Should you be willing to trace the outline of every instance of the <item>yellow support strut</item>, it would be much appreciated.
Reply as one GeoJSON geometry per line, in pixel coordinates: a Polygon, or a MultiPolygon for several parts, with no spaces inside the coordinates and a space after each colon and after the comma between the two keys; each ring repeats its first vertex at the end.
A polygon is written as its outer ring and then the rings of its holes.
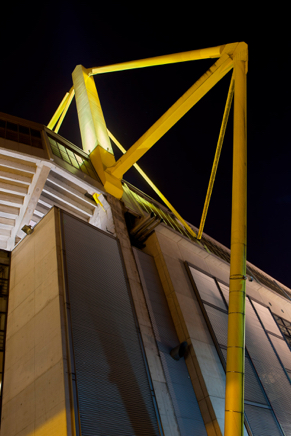
{"type": "Polygon", "coordinates": [[[209,70],[179,99],[176,102],[146,133],[111,167],[105,170],[110,174],[120,180],[129,168],[141,158],[165,133],[195,105],[216,83],[230,71],[233,66],[233,61],[231,57],[224,53],[209,70]]]}
{"type": "Polygon", "coordinates": [[[232,76],[228,94],[224,112],[216,150],[210,178],[206,196],[200,224],[197,239],[201,239],[206,219],[211,197],[215,179],[222,147],[226,128],[228,120],[233,97],[233,93],[234,85],[233,74],[232,76]]]}
{"type": "Polygon", "coordinates": [[[126,62],[111,65],[107,66],[98,67],[94,67],[88,70],[89,75],[94,75],[128,70],[140,68],[170,64],[183,62],[197,60],[213,58],[219,58],[221,55],[225,45],[213,47],[172,54],[159,56],[150,58],[126,62]]]}
{"type": "MultiPolygon", "coordinates": [[[[196,238],[197,236],[196,234],[185,221],[175,209],[169,202],[161,192],[151,180],[140,167],[138,164],[134,164],[133,166],[146,181],[162,200],[166,205],[173,213],[176,217],[191,235],[196,238]]],[[[108,135],[117,146],[122,152],[122,153],[126,153],[126,150],[124,148],[108,129],[108,135]]]]}
{"type": "Polygon", "coordinates": [[[73,98],[75,94],[73,87],[70,90],[68,97],[66,101],[66,105],[65,106],[58,122],[54,130],[57,134],[61,126],[65,116],[69,108],[73,98]]]}
{"type": "Polygon", "coordinates": [[[244,430],[244,379],[245,337],[245,285],[246,263],[246,183],[247,179],[246,166],[247,157],[246,148],[246,83],[247,61],[247,45],[243,43],[245,50],[234,58],[234,129],[233,162],[232,203],[231,242],[230,279],[227,355],[226,378],[225,419],[225,436],[243,436],[244,430]]]}
{"type": "Polygon", "coordinates": [[[53,130],[53,129],[62,113],[66,104],[66,102],[69,96],[69,92],[67,92],[64,97],[56,111],[47,126],[49,129],[53,130]]]}

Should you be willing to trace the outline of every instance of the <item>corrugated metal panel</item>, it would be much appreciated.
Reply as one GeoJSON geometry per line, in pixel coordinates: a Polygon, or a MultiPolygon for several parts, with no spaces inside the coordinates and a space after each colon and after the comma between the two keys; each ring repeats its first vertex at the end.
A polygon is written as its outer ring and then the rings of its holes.
{"type": "Polygon", "coordinates": [[[287,377],[263,329],[249,300],[247,298],[246,303],[246,345],[255,367],[275,413],[286,435],[291,435],[291,386],[287,377]]]}
{"type": "Polygon", "coordinates": [[[273,333],[278,336],[275,336],[269,333],[268,335],[281,361],[285,368],[291,370],[291,352],[282,335],[269,309],[256,302],[252,302],[255,308],[265,329],[269,332],[273,333]]]}
{"type": "Polygon", "coordinates": [[[159,277],[155,264],[154,259],[150,256],[134,248],[134,253],[136,258],[146,300],[156,339],[159,350],[165,376],[173,404],[181,436],[206,436],[206,431],[185,361],[183,358],[176,362],[169,354],[172,348],[176,347],[179,343],[177,335],[168,305],[159,277]]]}
{"type": "MultiPolygon", "coordinates": [[[[253,402],[268,406],[269,404],[267,399],[264,393],[257,376],[256,375],[254,369],[248,356],[246,354],[245,359],[245,401],[253,402]]],[[[226,362],[227,353],[227,349],[221,349],[226,362]]]]}
{"type": "MultiPolygon", "coordinates": [[[[270,410],[258,407],[253,406],[246,404],[245,407],[245,411],[249,421],[253,436],[273,436],[277,435],[280,436],[281,434],[278,429],[277,425],[274,419],[270,410]]],[[[287,436],[287,432],[286,435],[287,436]]]]}
{"type": "Polygon", "coordinates": [[[73,342],[81,428],[82,436],[113,435],[120,436],[139,435],[159,435],[158,426],[140,343],[132,305],[125,278],[118,242],[114,239],[93,227],[62,213],[68,288],[69,292],[73,342]]]}
{"type": "Polygon", "coordinates": [[[205,309],[210,320],[216,336],[218,343],[223,346],[227,346],[227,337],[228,321],[228,317],[227,313],[225,313],[212,307],[205,304],[205,309]]]}

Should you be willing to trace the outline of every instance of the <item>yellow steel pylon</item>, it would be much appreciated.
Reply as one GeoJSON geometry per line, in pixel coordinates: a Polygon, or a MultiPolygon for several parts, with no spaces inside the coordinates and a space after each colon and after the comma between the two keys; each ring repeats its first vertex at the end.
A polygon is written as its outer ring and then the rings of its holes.
{"type": "Polygon", "coordinates": [[[75,93],[79,121],[84,151],[90,152],[90,158],[103,184],[106,191],[117,198],[121,198],[123,191],[121,181],[125,173],[134,166],[187,229],[192,236],[197,236],[136,163],[180,118],[184,115],[222,78],[232,69],[234,69],[224,114],[200,225],[197,239],[201,238],[211,195],[232,99],[234,93],[234,127],[231,245],[229,310],[226,379],[225,422],[225,436],[244,436],[244,364],[245,330],[245,283],[246,261],[246,77],[248,66],[248,46],[243,42],[221,46],[123,63],[101,67],[86,69],[80,65],[76,67],[73,73],[73,88],[67,93],[47,127],[53,129],[58,121],[54,131],[58,130],[75,93]],[[131,147],[126,151],[107,129],[95,83],[92,76],[106,73],[209,58],[219,58],[212,67],[131,147]],[[114,157],[109,137],[117,144],[124,154],[117,162],[114,157]]]}

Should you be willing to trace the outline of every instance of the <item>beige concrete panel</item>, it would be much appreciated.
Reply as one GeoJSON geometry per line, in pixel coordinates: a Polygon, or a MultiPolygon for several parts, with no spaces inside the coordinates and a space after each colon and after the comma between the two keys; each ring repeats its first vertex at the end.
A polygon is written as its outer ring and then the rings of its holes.
{"type": "Polygon", "coordinates": [[[35,424],[35,436],[66,436],[67,434],[66,414],[65,403],[64,402],[57,404],[54,408],[50,410],[40,417],[36,419],[35,424]]]}
{"type": "Polygon", "coordinates": [[[197,244],[188,240],[189,239],[183,238],[179,241],[179,243],[178,244],[181,251],[182,251],[182,249],[192,253],[196,256],[198,256],[202,258],[202,259],[206,259],[209,255],[209,254],[204,248],[197,244]]]}
{"type": "Polygon", "coordinates": [[[157,402],[159,406],[159,410],[165,436],[176,436],[180,435],[172,403],[166,383],[161,382],[157,381],[153,381],[154,389],[156,394],[157,402]]]}
{"type": "Polygon", "coordinates": [[[63,366],[61,361],[49,369],[39,377],[35,381],[35,394],[37,401],[35,408],[36,419],[48,413],[48,411],[55,408],[59,404],[64,405],[65,395],[63,379],[63,366]]]}
{"type": "Polygon", "coordinates": [[[32,292],[24,301],[15,308],[11,313],[8,308],[8,315],[7,330],[6,337],[7,339],[14,334],[33,318],[34,314],[34,296],[32,292]]]}
{"type": "Polygon", "coordinates": [[[150,350],[146,350],[146,354],[150,370],[151,370],[151,376],[153,381],[156,381],[166,383],[166,381],[163,370],[160,358],[157,351],[155,354],[154,352],[150,350]]]}
{"type": "Polygon", "coordinates": [[[23,356],[21,360],[17,360],[17,362],[5,371],[5,385],[3,399],[3,404],[10,400],[30,385],[34,380],[35,363],[34,360],[34,349],[31,349],[23,356]]]}
{"type": "Polygon", "coordinates": [[[229,265],[220,260],[214,256],[210,255],[206,260],[211,275],[227,283],[229,283],[230,268],[229,265]]]}
{"type": "MultiPolygon", "coordinates": [[[[33,269],[28,270],[27,274],[20,280],[18,282],[14,287],[10,286],[9,297],[9,312],[13,312],[13,310],[17,308],[34,290],[35,286],[34,281],[34,267],[33,269]]],[[[14,263],[11,270],[15,271],[14,263]]]]}
{"type": "Polygon", "coordinates": [[[61,339],[59,332],[51,338],[50,342],[44,343],[37,343],[35,347],[35,378],[38,378],[40,376],[63,359],[61,339]]]}
{"type": "Polygon", "coordinates": [[[187,248],[191,248],[189,246],[185,247],[180,245],[179,248],[181,255],[183,260],[186,261],[207,272],[210,273],[209,267],[206,261],[204,260],[208,257],[203,258],[193,251],[192,251],[187,248]]]}
{"type": "Polygon", "coordinates": [[[3,435],[8,436],[17,436],[20,434],[24,436],[31,436],[31,431],[34,431],[35,409],[35,398],[34,387],[32,383],[18,395],[8,402],[3,404],[1,426],[1,431],[3,435]]]}
{"type": "Polygon", "coordinates": [[[57,274],[57,257],[56,250],[57,249],[53,248],[48,252],[47,251],[45,255],[41,260],[41,261],[36,263],[35,266],[35,289],[39,286],[44,282],[48,281],[53,274],[57,274]]]}
{"type": "Polygon", "coordinates": [[[55,225],[54,214],[48,214],[44,219],[46,218],[45,226],[38,225],[35,229],[35,232],[37,229],[37,238],[35,238],[35,264],[39,263],[46,254],[52,250],[56,245],[55,230],[55,225]]]}
{"type": "Polygon", "coordinates": [[[251,296],[249,297],[254,298],[257,300],[261,302],[263,302],[262,296],[261,295],[258,291],[261,286],[261,285],[254,281],[255,282],[249,282],[247,279],[246,284],[246,295],[251,296]]]}
{"type": "Polygon", "coordinates": [[[166,236],[166,235],[159,233],[157,233],[157,238],[159,242],[160,248],[163,253],[167,253],[170,256],[176,259],[180,259],[181,257],[181,253],[180,253],[178,244],[174,241],[166,236]]]}
{"type": "Polygon", "coordinates": [[[212,418],[213,415],[212,410],[212,404],[210,404],[210,402],[209,397],[206,397],[198,402],[201,413],[203,418],[207,433],[208,436],[222,436],[222,432],[217,424],[217,420],[212,418]]]}
{"type": "Polygon", "coordinates": [[[24,240],[18,245],[12,253],[11,260],[11,269],[15,271],[14,282],[10,286],[14,286],[21,280],[33,269],[34,265],[34,240],[30,236],[26,236],[24,240]],[[25,240],[25,244],[23,243],[25,240]]]}
{"type": "MultiPolygon", "coordinates": [[[[134,296],[133,297],[135,308],[136,314],[138,318],[140,326],[144,326],[151,327],[151,323],[149,317],[147,308],[145,303],[139,295],[135,292],[134,296]]],[[[131,286],[133,284],[133,280],[129,280],[131,286]]],[[[133,288],[137,288],[136,282],[133,288]]]]}
{"type": "Polygon", "coordinates": [[[33,350],[34,346],[34,338],[35,326],[34,319],[32,319],[27,323],[23,327],[10,337],[6,341],[5,364],[5,371],[9,369],[11,366],[15,365],[17,361],[23,358],[27,352],[33,350]]]}
{"type": "Polygon", "coordinates": [[[161,225],[156,229],[156,233],[159,234],[164,235],[175,242],[178,242],[184,237],[181,235],[177,232],[171,229],[170,229],[165,225],[161,225]]]}
{"type": "Polygon", "coordinates": [[[157,353],[157,347],[155,339],[153,335],[153,333],[152,326],[148,326],[142,325],[140,323],[140,330],[142,335],[144,347],[149,351],[151,351],[155,353],[157,353]]]}
{"type": "Polygon", "coordinates": [[[167,254],[163,253],[163,257],[165,262],[170,279],[175,290],[175,292],[180,293],[189,297],[192,297],[193,293],[192,289],[190,289],[190,282],[188,277],[187,272],[182,260],[178,259],[175,259],[167,254]]]}
{"type": "MultiPolygon", "coordinates": [[[[47,278],[45,274],[46,279],[41,282],[35,289],[34,294],[35,314],[42,310],[51,301],[59,294],[59,287],[57,271],[53,271],[50,275],[49,273],[47,278]]],[[[38,268],[39,264],[35,267],[38,268]]],[[[50,253],[53,254],[53,252],[50,253]]]]}
{"type": "Polygon", "coordinates": [[[197,300],[192,297],[190,297],[177,293],[176,296],[178,303],[183,315],[184,319],[186,323],[190,322],[194,322],[196,319],[196,317],[201,315],[201,310],[197,301],[197,300]]]}
{"type": "Polygon", "coordinates": [[[192,342],[193,347],[206,385],[209,396],[219,396],[224,399],[225,391],[225,374],[218,356],[214,345],[212,345],[193,339],[192,342]]]}
{"type": "Polygon", "coordinates": [[[196,315],[192,322],[187,322],[187,327],[191,341],[196,340],[207,343],[208,344],[212,344],[213,342],[205,322],[203,315],[196,315]]]}
{"type": "Polygon", "coordinates": [[[35,345],[40,344],[45,344],[49,342],[51,338],[56,336],[58,334],[61,338],[61,323],[59,305],[59,298],[57,297],[49,303],[42,311],[38,312],[35,316],[35,345]]]}

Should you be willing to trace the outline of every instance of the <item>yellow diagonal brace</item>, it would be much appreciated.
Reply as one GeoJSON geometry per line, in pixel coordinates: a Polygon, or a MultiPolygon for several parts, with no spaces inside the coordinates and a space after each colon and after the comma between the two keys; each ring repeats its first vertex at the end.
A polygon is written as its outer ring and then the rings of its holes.
{"type": "Polygon", "coordinates": [[[59,120],[54,130],[57,134],[59,130],[66,114],[69,108],[75,93],[74,90],[73,86],[70,90],[69,95],[66,101],[66,104],[59,120]]]}
{"type": "MultiPolygon", "coordinates": [[[[176,217],[191,235],[196,238],[196,234],[184,220],[171,204],[169,202],[161,192],[151,180],[144,172],[140,167],[138,164],[133,165],[138,172],[157,194],[162,200],[166,205],[173,213],[176,217]]],[[[107,131],[109,136],[117,146],[122,152],[122,153],[126,153],[126,150],[124,148],[108,129],[107,131]]]]}
{"type": "Polygon", "coordinates": [[[66,102],[69,96],[69,92],[67,92],[64,97],[62,101],[47,126],[49,129],[53,130],[53,129],[62,113],[66,104],[66,102]]]}
{"type": "Polygon", "coordinates": [[[93,75],[114,72],[134,69],[155,66],[170,64],[203,59],[216,58],[220,57],[225,46],[225,45],[221,46],[207,48],[178,53],[160,56],[144,59],[120,63],[106,66],[98,67],[94,67],[88,70],[89,75],[93,75]]]}
{"type": "Polygon", "coordinates": [[[234,82],[233,74],[231,80],[229,89],[223,117],[216,150],[210,178],[206,196],[200,224],[197,239],[201,239],[205,223],[209,205],[211,197],[215,179],[218,165],[222,147],[226,128],[229,116],[231,106],[233,98],[234,82]]]}
{"type": "Polygon", "coordinates": [[[233,60],[225,53],[191,88],[144,134],[114,165],[106,170],[120,180],[127,170],[143,156],[165,133],[197,103],[219,80],[227,74],[233,66],[233,60]]]}

